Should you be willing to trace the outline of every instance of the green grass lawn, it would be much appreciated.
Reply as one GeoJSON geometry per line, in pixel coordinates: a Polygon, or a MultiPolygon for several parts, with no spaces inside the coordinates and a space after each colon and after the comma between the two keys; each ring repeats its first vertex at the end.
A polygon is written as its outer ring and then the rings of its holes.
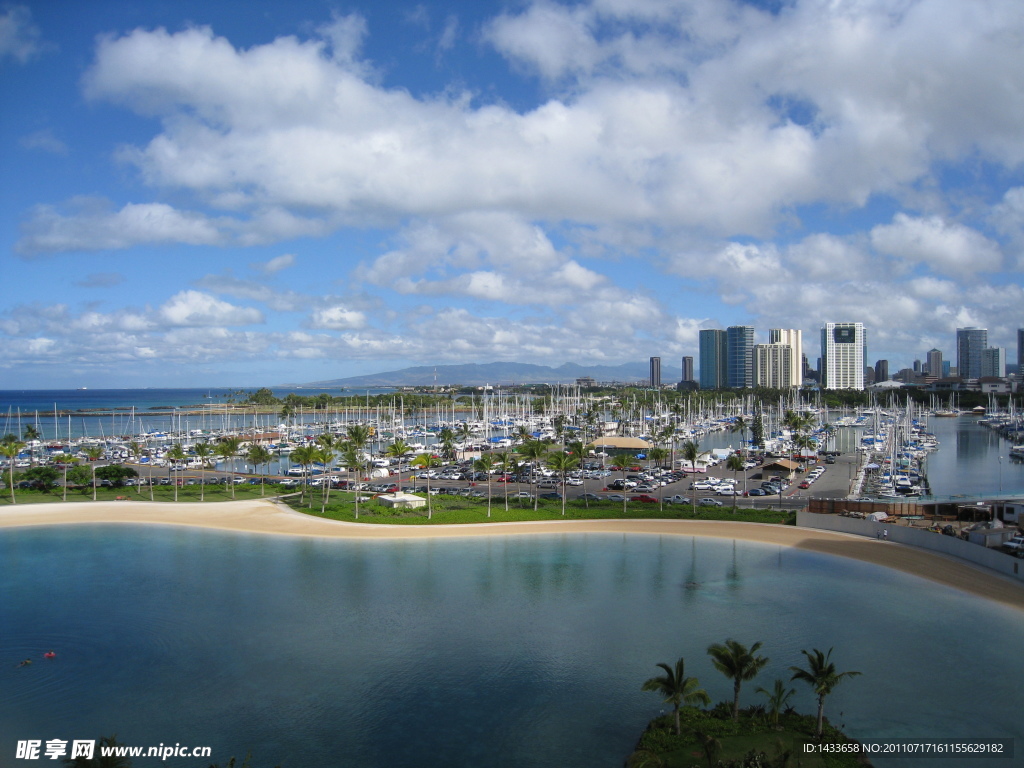
{"type": "MultiPolygon", "coordinates": [[[[622,502],[590,501],[588,505],[580,501],[567,501],[563,518],[561,501],[540,499],[535,512],[532,500],[509,498],[507,512],[503,495],[493,497],[490,517],[487,517],[487,500],[437,494],[431,498],[432,515],[430,520],[426,508],[396,511],[380,506],[371,500],[359,503],[359,522],[406,525],[468,524],[573,519],[673,519],[724,520],[781,524],[795,524],[795,514],[787,511],[738,508],[734,514],[731,507],[697,507],[695,513],[690,505],[665,505],[662,512],[657,504],[629,502],[624,516],[622,502]]],[[[348,521],[356,520],[352,493],[333,491],[323,514],[321,493],[307,494],[304,502],[294,495],[287,500],[297,510],[320,517],[348,521]]]]}

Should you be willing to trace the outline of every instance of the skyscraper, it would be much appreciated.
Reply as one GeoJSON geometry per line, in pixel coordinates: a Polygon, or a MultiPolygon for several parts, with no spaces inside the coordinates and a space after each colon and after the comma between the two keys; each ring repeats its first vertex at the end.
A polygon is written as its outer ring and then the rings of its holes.
{"type": "Polygon", "coordinates": [[[826,323],[821,330],[822,374],[822,387],[829,389],[863,389],[866,346],[864,325],[858,321],[849,323],[826,323]]]}
{"type": "Polygon", "coordinates": [[[1001,378],[1006,376],[1006,350],[1003,348],[987,348],[982,350],[981,359],[981,366],[980,377],[999,377],[1001,378]]]}
{"type": "Polygon", "coordinates": [[[879,359],[874,366],[875,372],[875,382],[880,382],[889,380],[889,361],[884,359],[879,359]]]}
{"type": "Polygon", "coordinates": [[[651,388],[660,388],[661,384],[661,357],[650,357],[650,375],[649,380],[651,388]]]}
{"type": "Polygon", "coordinates": [[[753,360],[754,330],[753,326],[732,326],[727,329],[727,352],[728,356],[727,373],[727,386],[734,388],[753,387],[753,360]]]}
{"type": "Polygon", "coordinates": [[[978,379],[981,375],[981,351],[988,348],[987,329],[968,327],[957,329],[957,362],[958,374],[961,378],[970,379],[978,379]]]}
{"type": "Polygon", "coordinates": [[[694,381],[694,373],[693,356],[684,356],[682,359],[682,374],[681,381],[687,382],[694,381]]]}
{"type": "Polygon", "coordinates": [[[753,352],[754,386],[784,389],[795,386],[794,381],[798,366],[794,365],[794,357],[792,348],[789,344],[775,343],[754,345],[753,352]]]}
{"type": "Polygon", "coordinates": [[[699,346],[700,368],[699,373],[701,389],[719,389],[727,386],[727,335],[725,331],[715,329],[699,330],[699,346]]]}
{"type": "Polygon", "coordinates": [[[940,350],[933,348],[927,353],[926,360],[926,366],[928,375],[935,377],[939,377],[943,376],[943,356],[940,350]]]}
{"type": "Polygon", "coordinates": [[[791,383],[785,386],[801,387],[803,383],[803,362],[804,358],[802,346],[802,331],[798,329],[769,329],[769,344],[782,344],[787,345],[791,348],[792,359],[790,366],[793,373],[791,383]]]}
{"type": "Polygon", "coordinates": [[[1024,377],[1024,328],[1022,328],[1017,330],[1017,351],[1018,377],[1024,377]]]}

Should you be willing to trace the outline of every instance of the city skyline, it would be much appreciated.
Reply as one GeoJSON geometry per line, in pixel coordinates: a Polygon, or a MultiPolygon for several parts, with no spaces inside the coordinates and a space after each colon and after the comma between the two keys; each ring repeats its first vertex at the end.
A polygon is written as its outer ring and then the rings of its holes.
{"type": "Polygon", "coordinates": [[[520,4],[357,2],[336,10],[313,0],[154,4],[100,0],[78,4],[17,2],[0,7],[0,174],[0,255],[7,290],[0,304],[0,388],[252,385],[323,380],[419,365],[497,361],[612,365],[647,358],[699,357],[701,329],[754,327],[802,330],[810,359],[821,322],[860,318],[868,328],[872,358],[911,363],[934,348],[953,361],[956,328],[988,328],[988,343],[1014,362],[1024,300],[1024,78],[1015,41],[1024,34],[1024,7],[1008,0],[820,3],[801,0],[667,0],[657,3],[524,1],[520,4]]]}

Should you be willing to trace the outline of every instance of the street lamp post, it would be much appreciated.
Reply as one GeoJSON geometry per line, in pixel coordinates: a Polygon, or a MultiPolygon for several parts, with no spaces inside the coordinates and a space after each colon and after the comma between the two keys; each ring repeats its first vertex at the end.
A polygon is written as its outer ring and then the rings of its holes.
{"type": "Polygon", "coordinates": [[[998,455],[997,459],[999,468],[998,473],[999,493],[1001,494],[1002,490],[1001,471],[1001,464],[1003,457],[998,455]]]}

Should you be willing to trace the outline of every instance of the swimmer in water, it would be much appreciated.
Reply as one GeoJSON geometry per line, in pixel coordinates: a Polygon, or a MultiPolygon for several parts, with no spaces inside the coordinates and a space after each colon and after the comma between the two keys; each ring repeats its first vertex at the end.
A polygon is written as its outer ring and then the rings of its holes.
{"type": "Polygon", "coordinates": [[[22,667],[32,664],[31,659],[25,659],[25,660],[21,662],[18,666],[18,667],[22,667]]]}

